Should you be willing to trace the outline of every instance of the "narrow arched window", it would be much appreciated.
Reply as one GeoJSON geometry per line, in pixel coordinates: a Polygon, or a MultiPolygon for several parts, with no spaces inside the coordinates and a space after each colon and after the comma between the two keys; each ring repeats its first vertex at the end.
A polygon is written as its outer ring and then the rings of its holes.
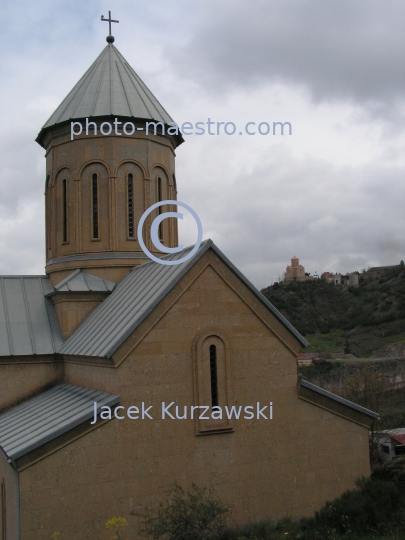
{"type": "MultiPolygon", "coordinates": [[[[158,177],[157,180],[158,199],[158,203],[162,201],[162,181],[160,177],[158,177]]],[[[161,222],[159,225],[159,240],[162,241],[163,239],[163,227],[161,222]]],[[[162,213],[162,206],[158,206],[158,214],[161,215],[162,213]]]]}
{"type": "Polygon", "coordinates": [[[217,365],[217,350],[215,345],[210,345],[209,349],[210,363],[210,371],[211,393],[211,397],[212,407],[218,406],[218,388],[217,365]]]}
{"type": "Polygon", "coordinates": [[[128,211],[128,237],[134,238],[134,195],[133,178],[133,174],[128,174],[127,189],[128,211]]]}
{"type": "Polygon", "coordinates": [[[98,211],[98,178],[96,172],[92,176],[92,225],[93,239],[99,239],[99,223],[98,217],[99,219],[98,211]]]}
{"type": "Polygon", "coordinates": [[[63,243],[67,243],[68,241],[68,205],[67,196],[68,198],[67,189],[67,180],[63,178],[62,185],[62,227],[63,239],[63,243]]]}

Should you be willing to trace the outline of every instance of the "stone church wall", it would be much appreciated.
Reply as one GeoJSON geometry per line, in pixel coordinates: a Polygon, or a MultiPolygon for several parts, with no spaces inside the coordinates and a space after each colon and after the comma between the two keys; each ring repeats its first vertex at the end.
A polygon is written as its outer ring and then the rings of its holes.
{"type": "Polygon", "coordinates": [[[86,365],[80,360],[66,364],[65,381],[120,394],[122,407],[152,405],[153,420],[113,420],[21,471],[21,496],[23,540],[41,540],[59,529],[68,538],[96,538],[103,534],[105,522],[113,516],[124,516],[131,525],[125,534],[130,538],[136,538],[137,513],[164,500],[166,487],[175,481],[188,489],[193,481],[199,485],[213,485],[221,499],[233,504],[233,517],[238,523],[272,517],[308,515],[353,485],[358,476],[368,474],[368,433],[366,428],[300,399],[297,394],[296,353],[297,343],[253,296],[228,268],[214,260],[205,268],[206,259],[198,262],[127,341],[112,359],[123,362],[116,368],[86,365]],[[161,402],[173,402],[182,407],[196,404],[195,364],[194,347],[196,335],[206,332],[214,334],[217,328],[226,339],[229,362],[228,405],[273,404],[273,420],[234,420],[234,430],[197,436],[195,420],[161,419],[161,402]],[[155,317],[154,325],[147,327],[150,317],[155,317]]]}
{"type": "Polygon", "coordinates": [[[14,358],[8,362],[3,358],[0,364],[0,411],[11,406],[15,405],[17,401],[21,401],[41,391],[49,385],[55,384],[61,379],[63,372],[63,364],[60,362],[53,362],[51,357],[44,359],[43,363],[39,360],[35,362],[25,359],[21,362],[14,358]]]}
{"type": "Polygon", "coordinates": [[[0,448],[0,538],[3,539],[3,535],[5,532],[5,536],[4,540],[15,540],[18,536],[17,526],[18,520],[18,490],[17,485],[18,479],[16,471],[8,464],[3,452],[0,448]]]}

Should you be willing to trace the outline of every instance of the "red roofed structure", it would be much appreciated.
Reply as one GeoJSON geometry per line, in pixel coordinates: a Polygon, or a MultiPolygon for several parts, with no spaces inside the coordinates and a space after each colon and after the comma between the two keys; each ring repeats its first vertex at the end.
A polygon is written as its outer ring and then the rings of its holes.
{"type": "Polygon", "coordinates": [[[405,455],[405,428],[386,430],[376,433],[375,438],[375,442],[378,448],[378,458],[384,463],[389,462],[401,456],[405,455]]]}

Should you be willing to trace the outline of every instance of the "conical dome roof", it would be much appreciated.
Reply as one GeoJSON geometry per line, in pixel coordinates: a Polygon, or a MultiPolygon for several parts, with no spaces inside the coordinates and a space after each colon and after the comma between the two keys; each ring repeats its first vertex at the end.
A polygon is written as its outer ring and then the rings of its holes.
{"type": "Polygon", "coordinates": [[[105,116],[124,117],[157,121],[167,124],[174,121],[169,115],[156,98],[139,77],[114,45],[108,44],[103,51],[54,112],[42,128],[36,140],[40,143],[44,130],[52,126],[71,120],[105,116]]]}

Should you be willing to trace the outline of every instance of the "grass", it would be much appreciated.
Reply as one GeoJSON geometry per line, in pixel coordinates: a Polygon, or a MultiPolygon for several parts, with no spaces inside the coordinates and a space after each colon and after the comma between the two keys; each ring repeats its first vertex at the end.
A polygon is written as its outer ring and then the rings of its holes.
{"type": "Polygon", "coordinates": [[[341,351],[343,353],[345,342],[345,331],[338,329],[330,331],[328,334],[315,333],[317,334],[309,334],[304,338],[309,342],[310,346],[304,349],[303,348],[303,352],[331,353],[341,351]]]}
{"type": "Polygon", "coordinates": [[[343,353],[347,335],[348,337],[350,350],[355,356],[365,358],[369,357],[381,348],[394,344],[405,344],[405,332],[389,335],[385,335],[384,330],[376,331],[370,328],[358,328],[354,331],[349,332],[339,329],[332,330],[326,334],[316,333],[305,336],[310,345],[302,351],[308,353],[316,352],[322,354],[329,354],[339,352],[343,353]]]}

